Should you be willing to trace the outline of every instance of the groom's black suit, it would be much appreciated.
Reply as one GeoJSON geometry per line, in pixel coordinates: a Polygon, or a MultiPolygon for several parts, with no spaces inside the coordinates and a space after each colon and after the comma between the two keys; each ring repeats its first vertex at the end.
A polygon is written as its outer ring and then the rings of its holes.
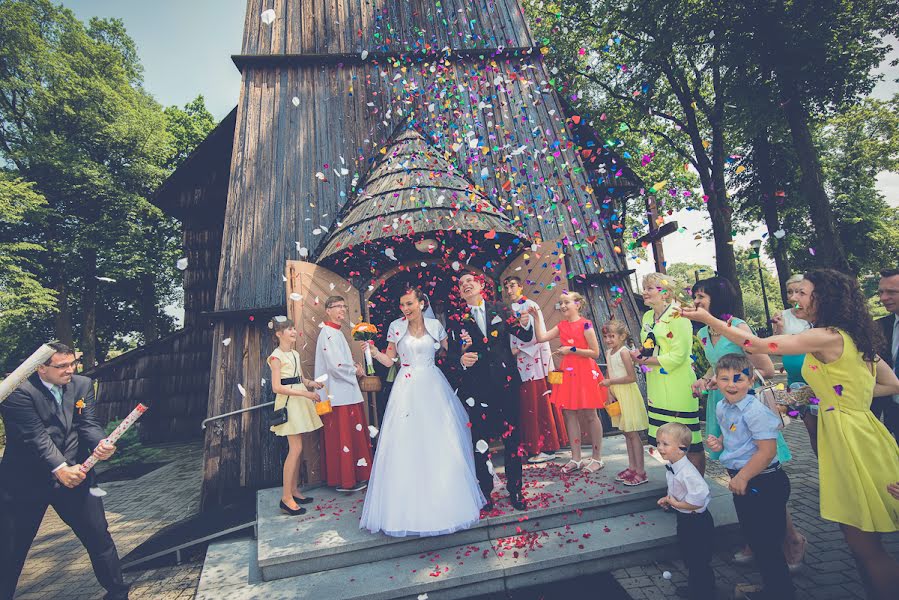
{"type": "Polygon", "coordinates": [[[28,552],[48,506],[52,505],[61,519],[69,525],[87,549],[98,581],[109,593],[108,598],[127,598],[128,586],[124,584],[117,550],[109,533],[102,500],[89,494],[92,473],[79,485],[70,489],[59,484],[51,471],[62,464],[75,465],[84,461],[106,436],[95,416],[93,384],[89,378],[74,375],[71,382],[63,387],[61,406],[35,373],[10,395],[0,406],[7,437],[6,446],[0,467],[0,600],[11,599],[28,552]]]}
{"type": "MultiPolygon", "coordinates": [[[[469,307],[449,317],[448,361],[457,372],[459,387],[458,393],[470,417],[473,442],[504,438],[504,464],[508,491],[513,498],[520,496],[522,467],[520,454],[519,399],[520,378],[510,343],[511,334],[524,341],[532,340],[533,328],[523,329],[518,323],[518,319],[507,306],[501,303],[485,302],[485,315],[486,335],[482,333],[469,307]],[[462,368],[460,360],[465,351],[478,353],[478,360],[472,367],[462,368]],[[467,331],[472,340],[472,346],[463,352],[462,330],[467,331]],[[470,407],[466,400],[474,397],[474,406],[470,407]]],[[[485,455],[475,451],[476,472],[483,494],[489,500],[493,487],[493,479],[487,468],[485,455]]]]}

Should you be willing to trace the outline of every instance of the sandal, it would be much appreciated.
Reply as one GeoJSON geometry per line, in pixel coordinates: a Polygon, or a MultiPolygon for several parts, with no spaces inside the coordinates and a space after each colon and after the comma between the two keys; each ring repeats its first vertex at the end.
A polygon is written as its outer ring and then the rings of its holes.
{"type": "Polygon", "coordinates": [[[640,474],[633,472],[631,476],[627,479],[623,481],[623,485],[628,486],[635,486],[643,484],[648,482],[648,477],[646,473],[640,474]]]}
{"type": "Polygon", "coordinates": [[[575,461],[572,459],[561,468],[561,472],[564,474],[568,474],[581,469],[583,465],[583,461],[575,461]]]}
{"type": "Polygon", "coordinates": [[[585,460],[582,466],[583,470],[591,474],[596,472],[600,470],[605,466],[603,461],[592,458],[585,460]]]}
{"type": "Polygon", "coordinates": [[[625,481],[635,473],[629,468],[626,469],[616,474],[615,481],[617,482],[621,482],[625,481]]]}

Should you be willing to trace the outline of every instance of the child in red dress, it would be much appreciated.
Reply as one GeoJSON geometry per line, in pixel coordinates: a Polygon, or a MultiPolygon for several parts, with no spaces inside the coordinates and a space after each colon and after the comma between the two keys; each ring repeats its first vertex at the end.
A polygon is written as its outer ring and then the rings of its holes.
{"type": "MultiPolygon", "coordinates": [[[[559,338],[560,346],[556,353],[562,356],[561,367],[562,383],[553,387],[551,398],[554,403],[563,409],[566,427],[571,441],[572,459],[561,468],[565,474],[581,469],[588,473],[593,473],[605,467],[601,457],[601,448],[603,429],[597,410],[604,407],[607,396],[607,389],[599,384],[604,378],[595,360],[599,355],[599,343],[593,324],[580,316],[580,310],[584,303],[584,296],[570,291],[563,294],[558,307],[564,318],[557,326],[546,332],[541,319],[535,319],[536,341],[544,342],[559,338]],[[588,431],[593,442],[591,459],[581,460],[581,429],[588,431]]],[[[531,309],[532,316],[537,310],[531,309]]]]}

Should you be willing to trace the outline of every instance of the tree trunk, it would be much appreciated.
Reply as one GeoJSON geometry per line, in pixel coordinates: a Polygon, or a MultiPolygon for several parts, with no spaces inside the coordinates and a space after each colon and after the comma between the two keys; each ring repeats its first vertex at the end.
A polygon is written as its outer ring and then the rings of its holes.
{"type": "Polygon", "coordinates": [[[830,201],[824,188],[818,151],[814,144],[810,129],[808,112],[803,104],[795,81],[782,69],[774,68],[779,85],[782,109],[790,129],[801,172],[801,190],[808,204],[810,217],[815,233],[816,244],[814,250],[816,261],[822,266],[836,269],[848,274],[852,274],[841,239],[837,231],[830,201]]]}
{"type": "Polygon", "coordinates": [[[785,307],[788,303],[786,289],[786,282],[791,275],[791,269],[787,252],[787,246],[783,238],[778,239],[775,234],[780,228],[779,216],[776,201],[776,185],[772,165],[770,143],[766,132],[761,132],[754,141],[755,168],[758,175],[761,191],[760,201],[779,280],[782,300],[785,307]]]}
{"type": "Polygon", "coordinates": [[[157,314],[156,295],[153,274],[146,273],[141,275],[139,283],[141,320],[143,325],[144,343],[149,343],[159,338],[159,330],[157,314]]]}
{"type": "Polygon", "coordinates": [[[97,254],[95,248],[87,247],[81,253],[83,276],[82,319],[81,327],[80,346],[82,353],[82,363],[85,369],[92,369],[96,364],[96,320],[97,290],[98,282],[96,278],[97,266],[97,254]]]}
{"type": "Polygon", "coordinates": [[[57,293],[57,310],[54,320],[54,330],[55,338],[60,342],[70,347],[74,347],[74,334],[71,316],[71,312],[68,303],[68,286],[60,267],[53,287],[57,293]]]}

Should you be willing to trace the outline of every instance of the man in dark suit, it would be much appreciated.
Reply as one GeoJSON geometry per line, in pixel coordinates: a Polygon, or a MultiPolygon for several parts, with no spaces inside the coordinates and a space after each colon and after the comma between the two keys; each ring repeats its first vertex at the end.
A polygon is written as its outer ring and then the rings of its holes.
{"type": "MultiPolygon", "coordinates": [[[[882,270],[878,290],[879,300],[890,314],[877,320],[877,324],[881,326],[886,342],[886,347],[881,355],[899,376],[899,269],[882,270]]],[[[883,420],[884,424],[895,438],[899,432],[899,396],[875,397],[872,403],[872,412],[879,418],[883,420]]]]}
{"type": "Polygon", "coordinates": [[[526,505],[522,493],[522,475],[519,418],[519,390],[521,383],[515,359],[511,351],[510,336],[513,335],[526,342],[533,337],[533,328],[524,329],[507,305],[502,303],[486,302],[483,297],[483,285],[478,275],[466,272],[458,281],[459,294],[466,304],[465,310],[449,316],[448,363],[462,367],[459,377],[459,396],[465,403],[471,422],[472,437],[475,444],[475,463],[478,480],[488,503],[484,510],[493,510],[492,496],[493,478],[487,467],[486,454],[477,450],[477,443],[482,440],[488,443],[493,439],[502,438],[504,443],[504,465],[511,505],[518,510],[526,510],[526,505]]]}
{"type": "Polygon", "coordinates": [[[90,494],[89,489],[93,474],[84,475],[78,466],[93,453],[101,461],[113,456],[116,447],[104,441],[105,433],[95,417],[93,384],[89,378],[74,374],[76,363],[74,352],[67,345],[53,343],[53,356],[14,391],[0,407],[7,438],[6,448],[0,466],[0,600],[12,599],[28,552],[48,506],[52,506],[63,521],[71,528],[87,549],[97,579],[107,591],[106,599],[128,598],[128,586],[124,583],[117,551],[109,532],[102,500],[90,494]]]}

